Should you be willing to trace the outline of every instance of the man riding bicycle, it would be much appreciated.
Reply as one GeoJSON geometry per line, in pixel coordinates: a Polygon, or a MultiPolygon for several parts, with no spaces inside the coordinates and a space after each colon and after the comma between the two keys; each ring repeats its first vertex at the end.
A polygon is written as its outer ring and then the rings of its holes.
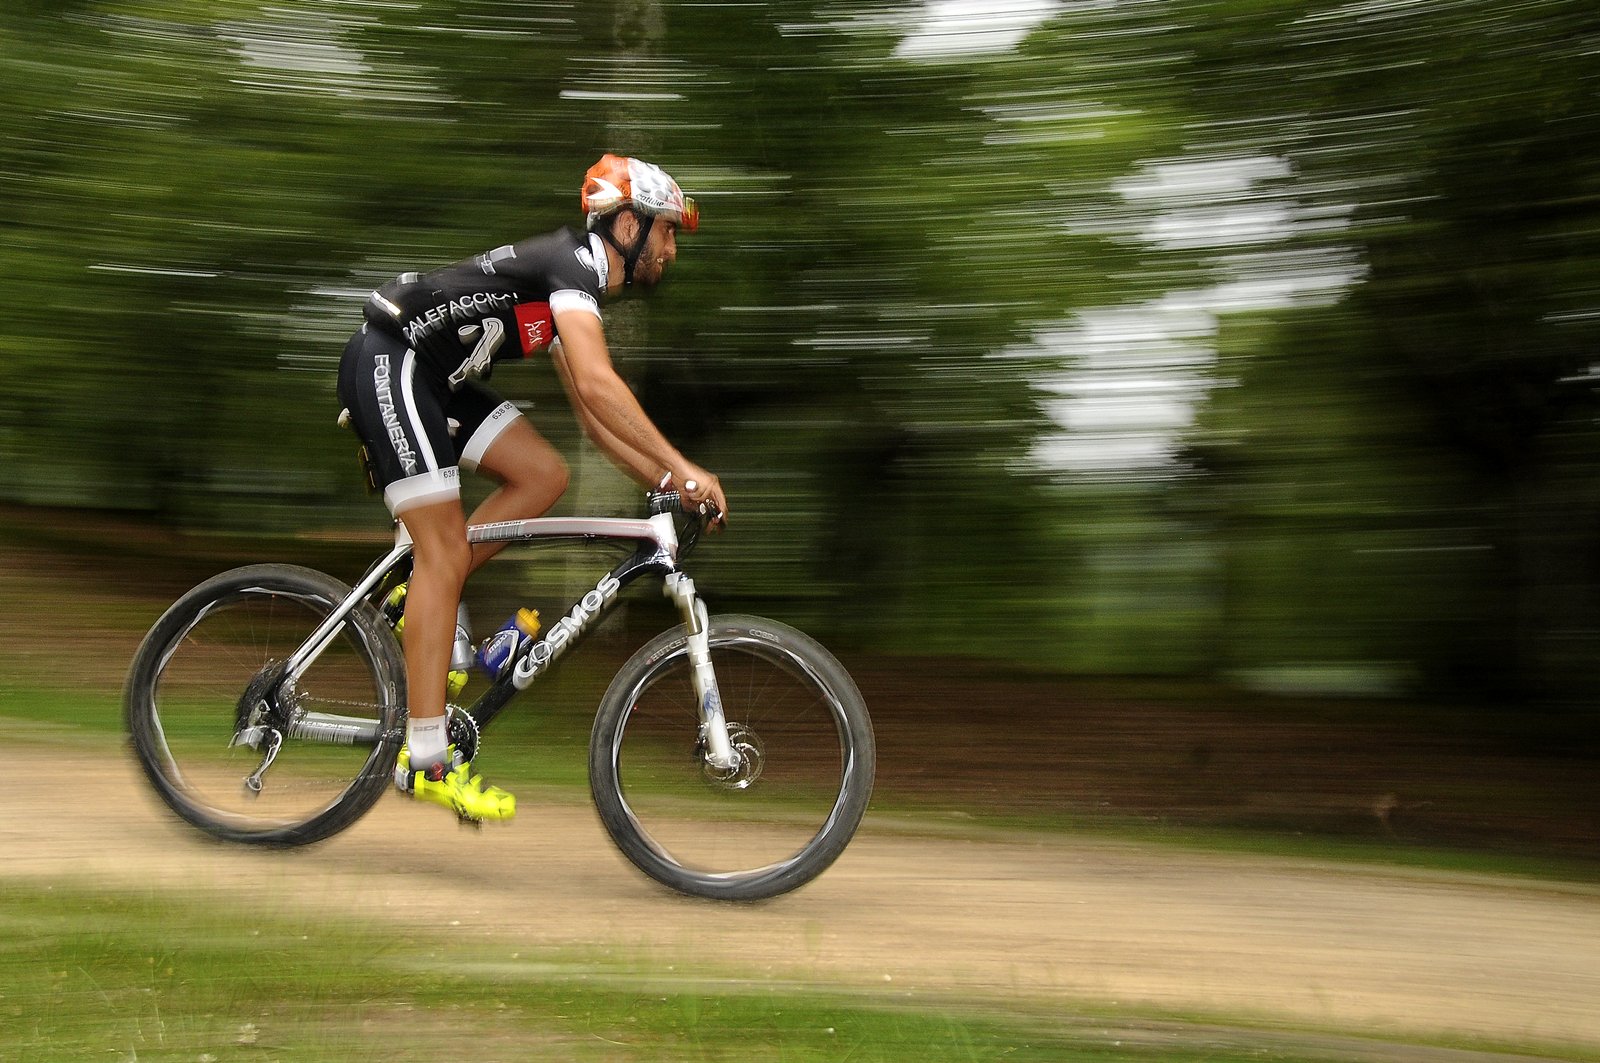
{"type": "Polygon", "coordinates": [[[465,820],[510,819],[515,797],[471,774],[471,764],[456,761],[447,737],[447,675],[471,653],[459,602],[467,576],[505,544],[468,544],[457,470],[482,471],[500,484],[471,515],[472,524],[538,517],[550,509],[568,487],[568,469],[562,457],[513,406],[481,383],[494,362],[548,352],[586,435],[629,476],[649,488],[669,477],[694,502],[709,502],[725,516],[728,508],[718,478],[684,457],[656,428],[613,367],[602,326],[601,304],[630,290],[653,290],[676,255],[676,235],[698,226],[698,210],[666,172],[640,160],[607,154],[588,170],[580,195],[586,231],[567,228],[507,245],[430,273],[401,275],[372,294],[364,309],[365,323],[344,349],[337,392],[365,446],[373,479],[414,544],[414,569],[405,589],[402,637],[407,670],[409,723],[395,783],[406,793],[450,808],[465,820]]]}

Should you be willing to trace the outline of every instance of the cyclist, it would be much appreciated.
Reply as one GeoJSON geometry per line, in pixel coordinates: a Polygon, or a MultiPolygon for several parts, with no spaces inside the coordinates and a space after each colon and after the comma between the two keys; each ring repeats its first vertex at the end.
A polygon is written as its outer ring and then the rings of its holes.
{"type": "Polygon", "coordinates": [[[694,502],[710,501],[725,515],[729,509],[717,477],[680,454],[653,424],[613,367],[602,326],[601,304],[626,292],[652,290],[676,256],[676,235],[698,226],[698,209],[666,172],[642,160],[606,154],[588,170],[580,193],[586,231],[567,228],[504,246],[430,273],[405,273],[373,293],[364,308],[365,323],[344,349],[337,392],[365,446],[371,477],[414,544],[414,568],[405,590],[402,637],[408,676],[409,724],[395,783],[405,792],[452,809],[465,820],[502,820],[514,815],[514,797],[474,775],[447,744],[447,673],[472,657],[459,600],[466,577],[504,544],[468,544],[457,469],[485,473],[500,484],[470,516],[473,523],[531,518],[547,512],[568,487],[568,469],[560,455],[514,407],[481,383],[494,362],[548,352],[584,431],[623,472],[649,488],[669,477],[694,502]]]}

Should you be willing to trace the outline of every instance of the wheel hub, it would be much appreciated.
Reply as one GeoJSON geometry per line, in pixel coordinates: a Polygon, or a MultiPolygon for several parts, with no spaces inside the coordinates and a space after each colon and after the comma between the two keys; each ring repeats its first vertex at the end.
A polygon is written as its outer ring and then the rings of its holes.
{"type": "Polygon", "coordinates": [[[753,785],[761,775],[764,764],[764,751],[759,738],[754,731],[742,724],[730,723],[728,727],[728,736],[731,747],[737,755],[737,762],[730,770],[719,769],[712,764],[702,748],[700,759],[703,775],[707,783],[715,787],[731,790],[744,790],[753,785]]]}

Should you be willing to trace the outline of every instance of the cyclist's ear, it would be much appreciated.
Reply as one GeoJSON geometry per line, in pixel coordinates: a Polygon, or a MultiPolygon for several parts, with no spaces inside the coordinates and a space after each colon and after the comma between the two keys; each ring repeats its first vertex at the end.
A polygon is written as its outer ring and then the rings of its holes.
{"type": "Polygon", "coordinates": [[[636,211],[631,209],[625,209],[619,213],[617,220],[617,235],[627,246],[636,241],[645,230],[645,218],[636,211]]]}

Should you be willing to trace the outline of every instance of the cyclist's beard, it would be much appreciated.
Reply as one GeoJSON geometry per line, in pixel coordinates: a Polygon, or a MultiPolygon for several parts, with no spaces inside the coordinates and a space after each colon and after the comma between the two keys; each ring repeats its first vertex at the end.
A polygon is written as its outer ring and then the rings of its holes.
{"type": "Polygon", "coordinates": [[[635,267],[633,281],[633,287],[642,291],[648,292],[656,287],[663,278],[666,267],[665,259],[659,260],[642,257],[635,267]]]}

